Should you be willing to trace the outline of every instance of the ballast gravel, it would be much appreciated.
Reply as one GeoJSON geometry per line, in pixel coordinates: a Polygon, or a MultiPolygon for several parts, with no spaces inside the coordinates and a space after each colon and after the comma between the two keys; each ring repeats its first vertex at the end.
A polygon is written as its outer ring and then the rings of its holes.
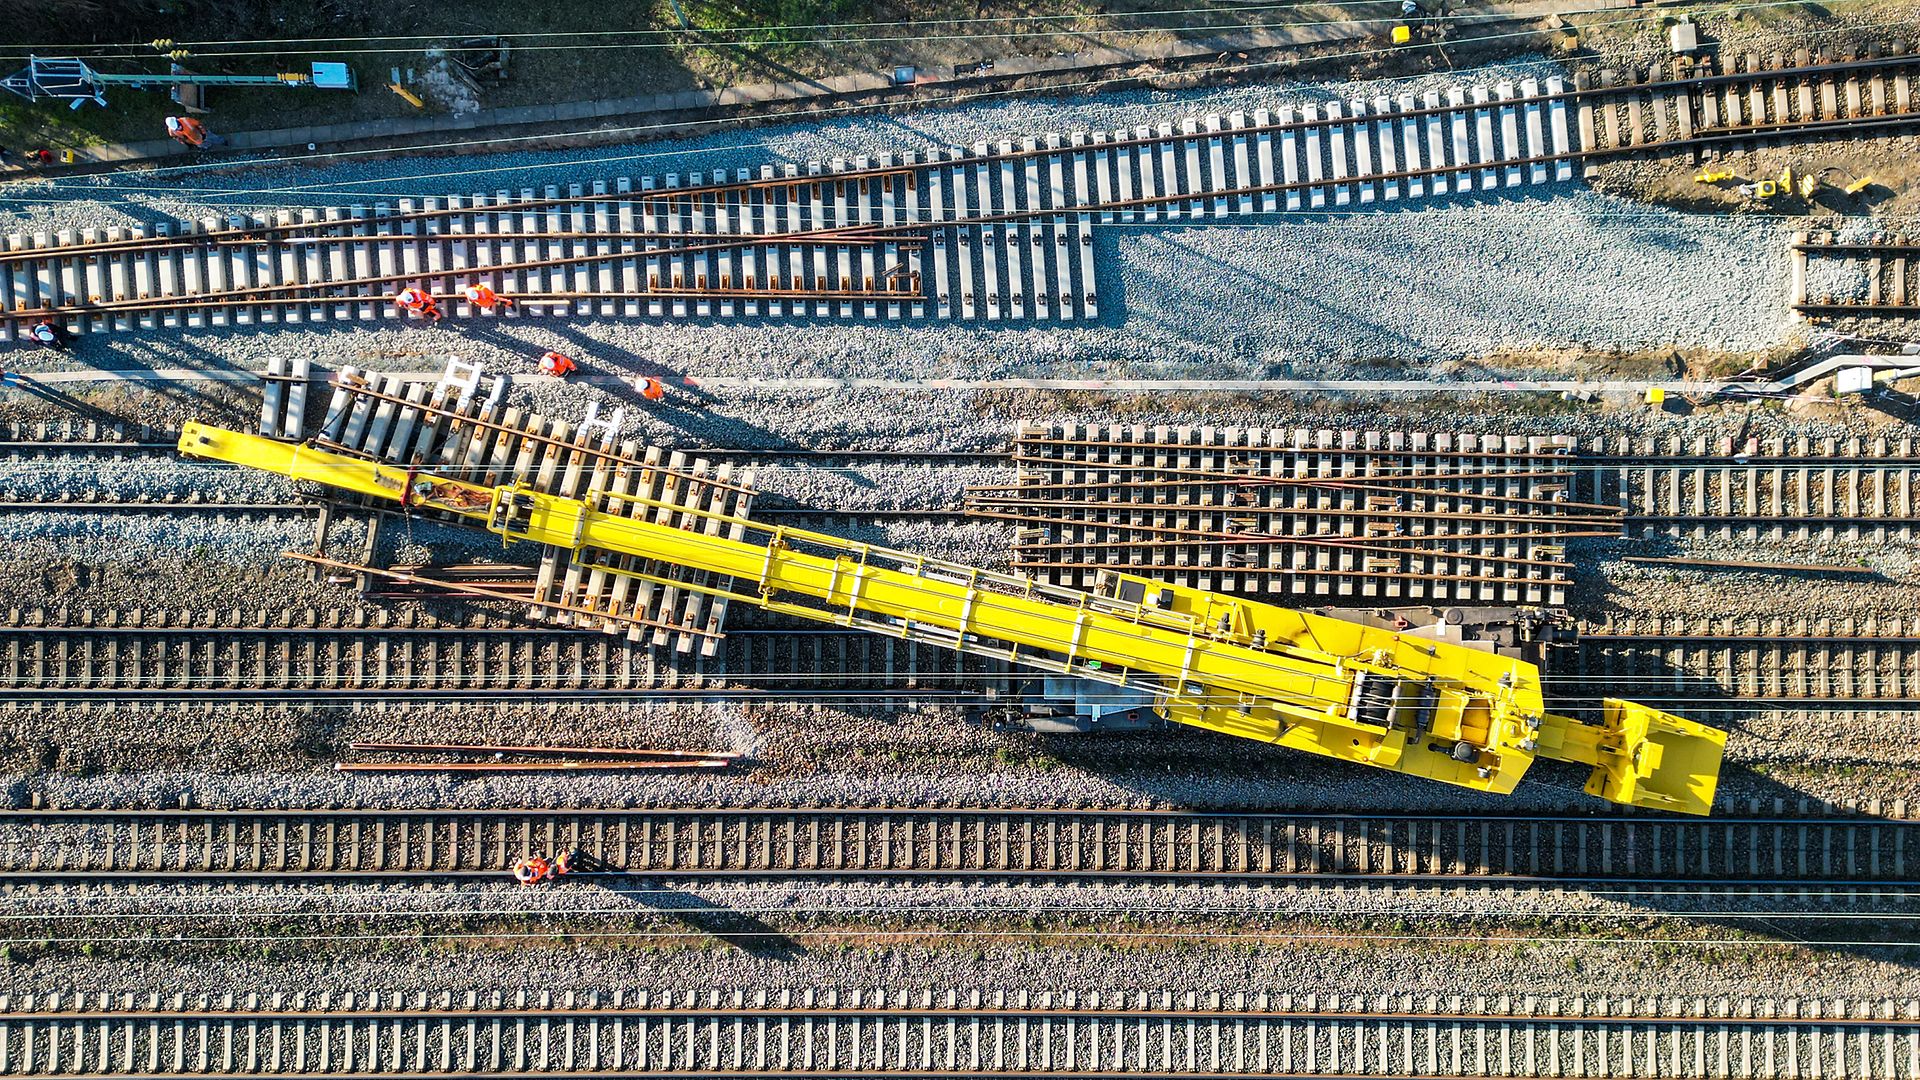
{"type": "Polygon", "coordinates": [[[1356,82],[1270,83],[1220,88],[1133,91],[1069,96],[980,97],[961,106],[874,115],[829,116],[798,124],[730,129],[696,137],[594,148],[388,159],[369,154],[321,155],[302,160],[228,157],[213,161],[104,175],[19,180],[0,188],[0,231],[12,232],[138,224],[148,214],[187,217],[293,206],[366,204],[398,198],[538,189],[626,176],[729,172],[738,169],[928,150],[1095,130],[1111,131],[1199,116],[1415,93],[1566,74],[1558,64],[1537,58],[1462,69],[1453,73],[1356,82]]]}
{"type": "MultiPolygon", "coordinates": [[[[1271,222],[1100,228],[1095,243],[1103,300],[1101,320],[1088,324],[764,320],[751,324],[723,321],[454,317],[432,329],[386,321],[288,330],[267,328],[161,330],[88,337],[71,359],[48,353],[21,353],[25,370],[82,362],[111,369],[205,364],[260,370],[267,355],[307,354],[321,367],[355,363],[380,369],[425,369],[428,356],[458,355],[523,375],[550,348],[572,355],[587,371],[675,377],[951,379],[1058,378],[1355,378],[1433,374],[1429,365],[1514,351],[1587,347],[1607,349],[1707,348],[1735,353],[1774,347],[1800,334],[1787,308],[1788,234],[1770,219],[1685,216],[1569,186],[1550,195],[1476,197],[1466,203],[1271,222]],[[1416,367],[1383,374],[1364,365],[1382,360],[1416,367]]],[[[1495,367],[1475,375],[1497,379],[1526,376],[1495,367]]]]}
{"type": "Polygon", "coordinates": [[[620,949],[587,940],[554,950],[534,948],[275,960],[230,956],[219,961],[62,957],[56,962],[0,965],[0,990],[9,993],[105,993],[217,995],[339,993],[349,985],[363,1001],[369,993],[505,992],[560,998],[569,990],[625,988],[629,993],[781,992],[920,991],[1019,995],[1095,991],[1129,1001],[1136,994],[1314,994],[1377,1001],[1380,995],[1451,998],[1490,1007],[1501,999],[1569,1002],[1576,995],[1670,999],[1683,994],[1678,1007],[1691,1007],[1693,998],[1852,998],[1909,1000],[1913,992],[1908,964],[1843,952],[1739,945],[1690,951],[1661,943],[1544,941],[1489,948],[1351,938],[1314,944],[1241,942],[1225,948],[1175,940],[1160,947],[1087,949],[983,943],[969,950],[903,944],[866,947],[779,939],[758,948],[620,949]]]}
{"type": "MultiPolygon", "coordinates": [[[[753,326],[574,321],[547,324],[600,360],[625,355],[683,374],[940,374],[963,378],[1059,373],[1099,362],[1123,365],[1143,375],[1334,375],[1345,361],[1468,358],[1506,347],[1593,345],[1629,350],[1674,345],[1741,351],[1775,345],[1793,330],[1785,308],[1786,226],[1770,219],[1687,215],[1596,194],[1570,182],[1408,203],[1382,202],[1337,213],[1279,213],[1246,222],[1097,227],[1104,316],[1096,326],[878,325],[800,320],[753,326]]],[[[229,208],[241,190],[272,189],[277,204],[389,201],[401,195],[448,194],[610,178],[614,172],[639,167],[699,172],[1098,127],[1108,129],[1199,114],[1422,91],[1441,82],[1433,77],[1381,83],[1129,93],[1056,101],[1021,100],[896,117],[859,118],[635,147],[569,152],[322,165],[198,168],[17,184],[0,192],[14,197],[16,232],[130,223],[155,212],[189,216],[229,208]]],[[[1551,66],[1533,63],[1464,70],[1445,77],[1448,84],[1471,85],[1544,74],[1551,66]]],[[[182,337],[219,355],[221,333],[182,337]]],[[[545,339],[532,355],[565,342],[545,339]]]]}

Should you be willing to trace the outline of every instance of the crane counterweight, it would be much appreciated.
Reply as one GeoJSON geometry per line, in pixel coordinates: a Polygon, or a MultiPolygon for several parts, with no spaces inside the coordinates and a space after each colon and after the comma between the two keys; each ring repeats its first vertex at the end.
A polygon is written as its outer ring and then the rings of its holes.
{"type": "MultiPolygon", "coordinates": [[[[1171,721],[1493,793],[1510,793],[1537,757],[1590,765],[1589,793],[1617,802],[1704,815],[1711,806],[1726,733],[1642,705],[1607,698],[1595,724],[1547,712],[1538,666],[1516,657],[1116,572],[1104,573],[1091,593],[1040,584],[1024,577],[705,511],[692,512],[745,530],[742,540],[606,512],[603,493],[568,498],[513,485],[491,487],[200,424],[187,424],[178,446],[187,455],[257,468],[372,498],[455,515],[504,538],[553,545],[583,554],[608,552],[706,571],[723,585],[688,585],[777,612],[1007,660],[1019,665],[1140,690],[1171,721]]],[[[608,560],[586,568],[666,583],[608,560]]]]}

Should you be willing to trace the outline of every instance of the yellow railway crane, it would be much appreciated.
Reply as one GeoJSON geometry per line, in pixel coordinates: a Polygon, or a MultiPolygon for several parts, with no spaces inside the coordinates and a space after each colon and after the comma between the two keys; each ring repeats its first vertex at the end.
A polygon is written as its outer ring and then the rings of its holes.
{"type": "MultiPolygon", "coordinates": [[[[1493,793],[1510,793],[1537,757],[1592,766],[1587,792],[1613,802],[1697,814],[1710,812],[1726,733],[1634,702],[1606,698],[1595,724],[1545,711],[1539,669],[1525,660],[1119,573],[1105,574],[1093,593],[1041,585],[1026,578],[808,532],[675,507],[677,511],[744,527],[743,540],[607,513],[608,495],[567,498],[512,485],[493,487],[190,422],[178,445],[186,455],[260,469],[413,509],[440,511],[473,522],[510,542],[522,540],[574,550],[590,569],[708,592],[801,618],[913,640],[1149,693],[1159,713],[1171,721],[1493,793]],[[733,579],[732,589],[675,581],[595,560],[597,552],[630,555],[733,579]]],[[[622,505],[647,502],[622,495],[622,505]]]]}

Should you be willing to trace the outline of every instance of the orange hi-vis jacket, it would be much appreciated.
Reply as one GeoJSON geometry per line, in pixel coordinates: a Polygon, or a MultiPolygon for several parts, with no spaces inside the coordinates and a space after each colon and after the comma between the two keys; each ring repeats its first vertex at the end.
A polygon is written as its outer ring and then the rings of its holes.
{"type": "Polygon", "coordinates": [[[206,127],[193,117],[171,117],[166,118],[166,126],[170,136],[187,144],[198,147],[205,143],[207,135],[206,127]]]}

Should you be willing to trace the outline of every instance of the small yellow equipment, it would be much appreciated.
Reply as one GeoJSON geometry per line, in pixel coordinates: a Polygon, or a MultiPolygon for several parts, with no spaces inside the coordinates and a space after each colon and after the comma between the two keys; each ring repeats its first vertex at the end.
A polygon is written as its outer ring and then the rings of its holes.
{"type": "Polygon", "coordinates": [[[1407,45],[1411,39],[1411,27],[1403,24],[1392,28],[1390,36],[1393,45],[1407,45]]]}
{"type": "Polygon", "coordinates": [[[1700,184],[1716,184],[1733,179],[1735,175],[1733,170],[1725,168],[1718,169],[1708,168],[1703,168],[1692,177],[1694,182],[1700,184]]]}
{"type": "Polygon", "coordinates": [[[503,537],[570,550],[585,569],[722,595],[781,614],[926,643],[1022,666],[1140,690],[1169,721],[1493,793],[1510,793],[1536,757],[1589,765],[1588,793],[1619,803],[1696,814],[1709,813],[1727,734],[1637,703],[1606,698],[1594,718],[1577,719],[1546,712],[1539,668],[1519,658],[1115,572],[1102,575],[1093,593],[1042,585],[1028,578],[712,512],[713,532],[691,530],[609,511],[603,492],[567,498],[512,484],[496,487],[189,422],[178,444],[183,454],[265,470],[376,500],[453,515],[503,537]],[[647,570],[648,562],[701,569],[734,585],[675,582],[647,570]]]}
{"type": "Polygon", "coordinates": [[[1876,182],[1872,176],[1863,176],[1844,186],[1844,193],[1850,196],[1858,195],[1876,182]]]}

